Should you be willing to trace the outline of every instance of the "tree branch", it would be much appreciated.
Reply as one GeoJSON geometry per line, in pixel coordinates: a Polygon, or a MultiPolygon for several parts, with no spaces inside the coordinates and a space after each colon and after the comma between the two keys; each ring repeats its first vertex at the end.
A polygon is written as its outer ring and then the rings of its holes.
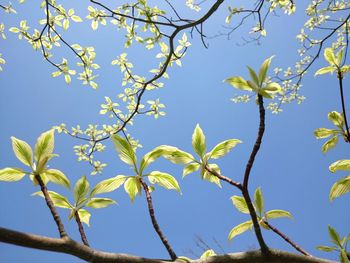
{"type": "Polygon", "coordinates": [[[350,144],[350,133],[348,124],[347,119],[345,104],[343,88],[343,75],[340,69],[338,69],[337,76],[338,76],[339,84],[340,93],[342,109],[344,118],[345,125],[346,131],[347,142],[349,142],[350,144]]]}
{"type": "Polygon", "coordinates": [[[148,186],[144,180],[142,179],[144,178],[140,178],[140,182],[145,192],[146,197],[147,201],[149,214],[151,218],[152,223],[155,230],[162,242],[169,254],[172,260],[174,260],[178,257],[177,256],[171,247],[167,239],[164,234],[160,228],[156,218],[155,216],[152,199],[148,186]]]}
{"type": "Polygon", "coordinates": [[[82,241],[84,245],[89,246],[89,245],[84,229],[78,213],[78,211],[76,211],[74,216],[78,226],[79,231],[81,238],[82,241]]]}
{"type": "MultiPolygon", "coordinates": [[[[0,242],[16,245],[24,247],[42,250],[62,253],[71,255],[81,259],[87,262],[96,263],[167,263],[170,261],[162,260],[150,259],[129,255],[104,252],[90,248],[75,241],[66,236],[66,237],[59,239],[36,235],[15,231],[0,227],[0,242]]],[[[193,263],[277,263],[335,263],[337,262],[313,257],[306,257],[302,255],[298,255],[287,252],[274,250],[270,250],[270,252],[267,256],[260,251],[253,251],[216,256],[210,257],[206,259],[202,259],[191,261],[193,263]]],[[[184,260],[176,260],[177,263],[184,263],[184,260]]]]}

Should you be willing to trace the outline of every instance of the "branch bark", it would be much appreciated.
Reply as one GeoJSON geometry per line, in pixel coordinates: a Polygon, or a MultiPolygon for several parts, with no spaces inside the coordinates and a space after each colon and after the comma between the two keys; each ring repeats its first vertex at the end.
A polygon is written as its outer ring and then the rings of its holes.
{"type": "MultiPolygon", "coordinates": [[[[67,254],[77,257],[87,262],[96,263],[167,263],[170,262],[166,260],[150,259],[124,254],[110,253],[96,250],[81,244],[71,239],[67,236],[59,239],[20,232],[0,227],[0,242],[30,248],[67,254]]],[[[274,250],[270,250],[270,254],[266,255],[257,250],[258,251],[253,251],[238,253],[215,256],[205,259],[194,260],[190,263],[275,263],[336,263],[335,261],[331,261],[324,259],[312,257],[308,257],[283,251],[274,250]]],[[[176,263],[185,263],[185,261],[177,258],[176,263]]]]}

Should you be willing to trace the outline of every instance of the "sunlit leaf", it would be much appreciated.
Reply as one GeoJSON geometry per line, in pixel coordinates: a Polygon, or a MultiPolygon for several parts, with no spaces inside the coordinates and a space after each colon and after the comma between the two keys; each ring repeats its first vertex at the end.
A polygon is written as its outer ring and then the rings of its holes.
{"type": "Polygon", "coordinates": [[[344,124],[344,119],[343,115],[335,111],[333,111],[328,114],[328,119],[336,126],[340,129],[342,129],[344,124]]]}
{"type": "Polygon", "coordinates": [[[200,124],[197,124],[193,133],[192,138],[192,145],[195,152],[201,157],[203,157],[204,154],[206,149],[206,141],[205,136],[202,130],[199,125],[200,124]]]}
{"type": "Polygon", "coordinates": [[[12,136],[11,138],[12,142],[12,147],[15,154],[18,159],[24,164],[31,167],[33,163],[33,153],[31,147],[24,141],[18,139],[12,136]]]}
{"type": "Polygon", "coordinates": [[[267,220],[271,219],[280,218],[286,217],[292,219],[292,216],[290,212],[283,210],[270,210],[265,213],[265,216],[267,220]]]}
{"type": "Polygon", "coordinates": [[[132,202],[133,202],[137,194],[141,194],[141,184],[138,178],[134,177],[130,177],[132,178],[128,178],[124,184],[124,188],[125,190],[128,194],[132,202]]]}
{"type": "Polygon", "coordinates": [[[70,182],[68,178],[66,177],[64,173],[59,170],[55,169],[49,169],[44,171],[45,176],[47,177],[49,181],[53,182],[53,183],[61,185],[69,189],[70,187],[70,182]]]}
{"type": "Polygon", "coordinates": [[[344,160],[339,160],[335,162],[334,162],[329,166],[329,170],[333,173],[340,170],[343,171],[350,171],[350,159],[342,159],[344,160]]]}
{"type": "Polygon", "coordinates": [[[332,201],[336,198],[340,197],[340,196],[350,192],[350,175],[345,177],[344,177],[339,180],[335,183],[333,185],[330,191],[330,196],[329,194],[330,201],[332,201]]]}
{"type": "Polygon", "coordinates": [[[260,85],[259,79],[257,75],[253,69],[251,67],[247,66],[251,79],[257,86],[261,86],[260,85]]]}
{"type": "Polygon", "coordinates": [[[231,77],[223,81],[229,84],[238,89],[250,91],[252,91],[251,87],[250,87],[245,79],[239,76],[235,76],[237,77],[231,77]]]}
{"type": "Polygon", "coordinates": [[[262,64],[259,70],[259,76],[260,84],[261,86],[264,81],[265,81],[267,72],[270,66],[272,60],[274,56],[271,56],[271,57],[265,60],[262,64]]]}
{"type": "Polygon", "coordinates": [[[130,143],[125,139],[118,135],[112,135],[111,138],[114,144],[115,148],[119,154],[120,159],[126,163],[130,165],[135,166],[137,162],[137,159],[134,151],[130,143]]]}
{"type": "Polygon", "coordinates": [[[243,197],[239,196],[233,196],[230,198],[233,204],[236,208],[239,211],[246,214],[249,214],[249,210],[245,200],[243,197]]]}
{"type": "Polygon", "coordinates": [[[83,209],[79,209],[78,212],[79,217],[81,222],[85,223],[88,226],[90,226],[90,219],[91,215],[87,210],[83,209]]]}
{"type": "Polygon", "coordinates": [[[324,56],[327,62],[331,65],[336,65],[336,62],[334,52],[332,48],[326,48],[324,51],[324,56]]]}
{"type": "Polygon", "coordinates": [[[243,233],[252,228],[253,224],[251,220],[249,220],[242,223],[231,229],[230,234],[229,232],[228,240],[231,240],[238,235],[242,234],[243,233]]]}
{"type": "Polygon", "coordinates": [[[116,203],[115,201],[109,198],[91,198],[86,204],[86,206],[97,209],[98,208],[103,208],[116,203]]]}
{"type": "Polygon", "coordinates": [[[314,131],[314,134],[317,139],[321,139],[326,138],[332,135],[335,135],[339,133],[339,131],[335,130],[333,130],[325,128],[319,128],[314,131]]]}
{"type": "Polygon", "coordinates": [[[153,184],[157,184],[167,189],[172,189],[177,190],[180,194],[181,192],[181,191],[177,181],[172,175],[165,173],[157,171],[152,171],[148,176],[149,181],[153,184]]]}
{"type": "MultiPolygon", "coordinates": [[[[50,198],[52,201],[54,205],[54,206],[62,208],[70,209],[73,207],[69,202],[67,198],[53,191],[48,191],[50,198]]],[[[39,191],[32,194],[34,196],[36,195],[41,197],[44,198],[44,194],[40,191],[39,191]]]]}
{"type": "Polygon", "coordinates": [[[25,175],[26,174],[22,169],[18,168],[5,168],[0,170],[0,181],[13,182],[21,180],[25,175]]]}
{"type": "Polygon", "coordinates": [[[337,69],[333,66],[328,66],[326,67],[320,68],[320,69],[316,71],[315,76],[329,73],[332,73],[337,69]]]}
{"type": "Polygon", "coordinates": [[[328,140],[328,141],[323,144],[322,148],[322,152],[324,153],[328,152],[328,151],[336,146],[338,142],[338,136],[333,136],[333,137],[328,140]]]}
{"type": "Polygon", "coordinates": [[[74,189],[74,198],[77,204],[80,200],[86,197],[87,193],[89,192],[90,188],[89,182],[87,181],[86,176],[82,176],[76,183],[74,189]]]}
{"type": "Polygon", "coordinates": [[[217,159],[225,155],[238,144],[243,142],[237,139],[228,139],[230,140],[226,140],[218,144],[211,150],[209,154],[210,158],[215,159],[217,159]]]}
{"type": "Polygon", "coordinates": [[[111,192],[115,190],[121,186],[125,181],[127,178],[127,176],[122,175],[118,175],[116,176],[102,181],[95,185],[91,192],[91,196],[97,195],[98,194],[111,192]]]}
{"type": "Polygon", "coordinates": [[[41,134],[38,138],[35,147],[35,159],[38,163],[43,156],[51,155],[53,153],[54,145],[54,129],[50,130],[41,134]]]}
{"type": "Polygon", "coordinates": [[[329,225],[328,228],[328,232],[332,242],[339,247],[341,247],[342,246],[341,239],[339,235],[336,230],[329,225]]]}
{"type": "Polygon", "coordinates": [[[264,202],[261,189],[262,188],[258,187],[255,192],[254,196],[255,204],[257,211],[260,214],[258,215],[262,215],[264,208],[264,202]]]}
{"type": "Polygon", "coordinates": [[[183,170],[183,178],[187,175],[198,170],[200,168],[200,164],[198,163],[189,163],[191,164],[186,165],[183,170]]]}
{"type": "Polygon", "coordinates": [[[337,249],[337,247],[322,246],[317,246],[316,248],[319,250],[326,252],[331,252],[337,249]]]}

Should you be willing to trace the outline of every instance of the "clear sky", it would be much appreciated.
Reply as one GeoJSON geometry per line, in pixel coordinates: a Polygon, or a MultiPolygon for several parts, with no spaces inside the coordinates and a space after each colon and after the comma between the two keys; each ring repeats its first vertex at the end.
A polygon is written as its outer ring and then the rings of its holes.
{"type": "MultiPolygon", "coordinates": [[[[141,116],[136,118],[133,126],[128,130],[144,147],[138,150],[139,157],[160,144],[173,145],[191,152],[191,136],[196,123],[200,124],[207,137],[208,149],[224,139],[237,138],[244,142],[218,162],[224,174],[238,181],[242,180],[244,168],[256,136],[258,125],[258,109],[255,103],[234,104],[229,99],[238,92],[221,80],[234,75],[247,76],[246,64],[257,69],[265,58],[275,55],[272,66],[291,66],[298,60],[296,36],[305,19],[301,3],[296,15],[289,17],[281,16],[271,17],[267,25],[268,35],[259,45],[253,44],[243,45],[242,36],[246,36],[250,28],[245,27],[228,40],[224,37],[208,38],[209,48],[204,48],[198,36],[194,36],[181,68],[175,67],[169,70],[170,79],[165,81],[165,88],[150,94],[147,98],[160,98],[166,105],[166,117],[155,120],[151,117],[141,116]]],[[[349,232],[349,194],[330,203],[328,197],[331,185],[345,173],[331,174],[328,170],[329,163],[349,157],[343,142],[325,156],[321,151],[322,142],[315,139],[313,132],[316,128],[329,126],[326,113],[333,110],[341,111],[336,78],[324,75],[317,78],[313,77],[314,72],[326,63],[321,59],[310,71],[304,80],[301,93],[307,97],[302,105],[287,105],[281,115],[266,114],[266,135],[251,175],[251,193],[258,186],[262,187],[266,209],[284,209],[291,212],[294,219],[278,219],[270,222],[313,255],[336,259],[336,255],[316,251],[315,246],[330,244],[326,226],[331,223],[343,236],[349,232]]],[[[13,33],[7,33],[8,39],[1,42],[1,51],[7,62],[0,76],[1,95],[0,100],[0,168],[21,166],[12,152],[10,137],[15,136],[33,145],[39,134],[62,122],[68,126],[111,123],[109,119],[98,114],[105,95],[115,98],[120,91],[121,76],[118,68],[110,66],[110,61],[122,52],[120,41],[124,34],[108,27],[101,27],[95,33],[85,23],[73,26],[66,36],[69,42],[95,46],[97,54],[97,63],[101,64],[98,80],[100,86],[98,90],[91,89],[74,79],[68,87],[62,78],[51,78],[54,69],[24,41],[19,41],[13,33]]],[[[240,193],[224,183],[222,188],[201,180],[199,174],[192,174],[181,180],[182,168],[161,160],[151,167],[173,174],[178,180],[183,194],[159,189],[153,193],[154,204],[159,223],[177,254],[194,258],[203,252],[196,244],[196,237],[200,237],[218,253],[224,253],[215,242],[220,244],[225,253],[257,249],[258,245],[253,232],[247,232],[228,243],[227,238],[230,228],[250,218],[237,212],[229,198],[240,193]]],[[[122,188],[118,191],[105,195],[118,201],[119,205],[92,211],[91,228],[85,227],[91,247],[111,252],[125,253],[154,258],[168,258],[167,253],[152,228],[144,196],[138,197],[132,204],[122,188]]],[[[42,199],[30,195],[38,189],[26,178],[17,183],[0,183],[0,226],[26,232],[54,237],[58,236],[54,222],[42,199]]],[[[61,156],[53,160],[50,165],[65,172],[73,184],[81,175],[89,175],[90,167],[85,163],[77,162],[72,147],[79,142],[65,135],[56,135],[56,153],[61,156]]],[[[16,247],[0,243],[1,261],[6,263],[27,262],[82,262],[70,256],[16,247]]],[[[120,161],[109,141],[106,152],[97,157],[109,164],[102,175],[87,176],[91,184],[118,174],[129,174],[129,168],[120,161]]],[[[43,17],[42,11],[35,4],[27,3],[18,9],[18,15],[2,15],[1,19],[8,26],[18,25],[19,20],[27,19],[30,25],[38,26],[37,19],[43,17]]],[[[141,75],[157,65],[158,61],[139,45],[128,52],[137,72],[141,75]]],[[[204,26],[210,36],[222,30],[227,9],[224,5],[204,26]]],[[[262,230],[269,247],[293,251],[291,247],[270,231],[262,230]]],[[[75,222],[69,221],[67,211],[58,208],[68,232],[74,239],[80,240],[75,222]]],[[[77,4],[76,13],[83,17],[87,14],[86,6],[77,4]]],[[[49,188],[68,196],[69,191],[51,184],[49,188]]],[[[66,48],[57,52],[57,58],[70,56],[66,48]]],[[[183,10],[184,14],[191,15],[192,11],[183,10]]]]}

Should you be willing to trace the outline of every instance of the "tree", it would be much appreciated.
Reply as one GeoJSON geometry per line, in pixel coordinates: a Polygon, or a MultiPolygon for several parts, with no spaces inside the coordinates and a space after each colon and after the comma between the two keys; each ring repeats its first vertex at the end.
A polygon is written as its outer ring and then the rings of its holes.
{"type": "MultiPolygon", "coordinates": [[[[0,242],[69,254],[89,262],[161,262],[129,255],[100,252],[96,241],[115,242],[104,236],[109,233],[120,242],[127,240],[149,242],[152,238],[164,247],[164,256],[174,260],[189,261],[177,251],[180,245],[173,243],[171,235],[180,231],[176,221],[184,223],[191,218],[190,212],[196,213],[161,188],[201,197],[190,204],[203,209],[196,217],[210,218],[211,225],[205,227],[206,231],[222,225],[226,229],[226,220],[233,222],[225,235],[235,243],[249,234],[236,237],[249,229],[257,240],[255,251],[217,256],[202,240],[205,250],[199,261],[266,262],[330,262],[316,257],[292,238],[297,223],[278,222],[275,218],[298,218],[300,209],[311,210],[321,198],[318,214],[311,213],[307,234],[312,238],[320,250],[337,252],[332,257],[348,263],[346,213],[342,203],[348,196],[338,198],[350,191],[349,176],[335,179],[327,175],[325,182],[318,173],[327,174],[326,165],[331,172],[350,169],[344,148],[350,139],[344,90],[346,86],[349,15],[350,4],[345,1],[314,1],[308,5],[287,0],[259,1],[243,7],[222,0],[201,2],[186,1],[187,8],[175,1],[137,1],[119,6],[92,0],[84,4],[44,0],[37,11],[35,3],[20,2],[17,6],[0,4],[1,10],[12,15],[5,17],[0,26],[2,38],[8,37],[0,62],[4,71],[3,86],[11,86],[7,76],[18,81],[12,74],[22,74],[25,81],[37,85],[21,92],[37,93],[45,99],[27,101],[16,94],[16,102],[2,101],[6,109],[21,110],[18,130],[12,133],[11,142],[5,139],[7,131],[0,137],[4,154],[13,151],[15,156],[1,161],[0,180],[6,182],[19,181],[23,185],[1,183],[4,209],[16,210],[14,215],[4,213],[14,227],[22,215],[20,210],[28,208],[39,227],[50,220],[50,234],[36,235],[12,230],[4,226],[0,230],[0,242]],[[300,59],[293,67],[279,68],[274,65],[294,63],[287,43],[272,36],[279,28],[268,23],[299,23],[304,15],[295,13],[297,4],[306,11],[307,21],[297,35],[300,59]],[[279,113],[290,103],[304,101],[302,85],[311,86],[323,85],[310,94],[310,98],[327,97],[315,112],[300,109],[288,109],[276,118],[268,112],[279,113]],[[322,147],[323,154],[338,146],[331,152],[338,154],[319,161],[320,156],[306,149],[311,138],[295,135],[312,129],[317,139],[329,138],[322,147]],[[68,114],[78,114],[78,126],[59,124],[44,117],[45,108],[52,114],[56,101],[60,104],[59,111],[69,122],[76,123],[68,114]],[[310,116],[311,121],[302,118],[295,130],[290,130],[290,110],[310,116]],[[15,54],[19,64],[36,65],[36,70],[18,72],[12,69],[11,54],[15,54]],[[199,50],[200,58],[213,55],[202,50],[210,44],[216,58],[205,59],[198,65],[185,65],[196,59],[192,54],[199,50]],[[46,84],[63,82],[71,86],[62,99],[55,100],[57,88],[46,84]],[[232,94],[229,85],[243,91],[232,98],[235,103],[253,101],[246,105],[220,106],[232,94]],[[245,47],[238,47],[230,41],[221,41],[220,37],[235,38],[249,27],[251,33],[238,42],[245,47]],[[217,85],[224,78],[225,90],[208,92],[210,97],[203,97],[210,80],[217,85]],[[96,125],[94,114],[96,101],[101,101],[101,92],[105,98],[98,113],[108,116],[96,125]],[[168,115],[177,115],[176,123],[166,122],[163,100],[170,96],[177,96],[175,101],[167,100],[168,115]],[[122,194],[124,190],[140,213],[134,215],[127,210],[122,194]],[[27,207],[20,201],[9,202],[8,199],[35,192],[27,207]],[[88,230],[92,213],[92,221],[100,222],[100,237],[91,242],[94,225],[88,230]],[[28,54],[23,43],[14,42],[13,36],[25,41],[37,52],[28,54]],[[109,63],[120,69],[122,80],[114,81],[116,70],[110,71],[109,63]],[[74,153],[82,165],[72,162],[69,144],[74,143],[74,153]],[[271,249],[281,240],[285,250],[293,249],[293,253],[271,249]],[[172,87],[173,92],[163,96],[161,89],[164,85],[172,87]],[[337,209],[326,202],[328,190],[330,200],[343,206],[337,209]],[[325,119],[323,112],[328,112],[329,123],[320,125],[316,120],[325,119]],[[292,195],[295,206],[291,212],[287,195],[292,195]],[[199,184],[194,174],[213,184],[199,184]],[[299,151],[296,156],[288,155],[296,144],[299,151]],[[212,27],[226,22],[223,32],[212,27]],[[34,203],[42,206],[39,213],[31,209],[34,203]],[[104,216],[92,210],[106,207],[104,216]],[[306,72],[317,75],[331,74],[308,79],[306,72]],[[182,111],[179,101],[183,107],[188,103],[192,110],[182,111]],[[155,233],[150,233],[143,221],[153,227],[155,233]],[[214,61],[220,61],[220,65],[204,68],[214,61]],[[109,34],[119,31],[117,42],[109,34]],[[117,195],[120,208],[112,208],[117,195]],[[39,59],[47,61],[44,68],[39,67],[39,59]],[[178,85],[182,74],[186,74],[186,81],[178,85]],[[170,68],[185,64],[183,71],[170,68]],[[108,230],[101,228],[104,219],[108,224],[108,230]],[[334,90],[324,91],[323,82],[334,90]],[[189,83],[200,87],[191,92],[189,83]],[[328,235],[323,219],[329,220],[328,235]],[[140,51],[144,46],[147,56],[141,56],[140,51]],[[146,117],[161,118],[157,123],[146,117]],[[83,85],[93,88],[77,91],[83,85]],[[130,213],[125,222],[117,221],[130,213]],[[257,53],[250,57],[244,50],[257,53]],[[316,232],[309,229],[319,223],[316,232]],[[274,14],[288,14],[275,19],[274,14]],[[45,80],[50,73],[55,80],[45,80]],[[241,214],[234,214],[232,204],[241,214]],[[244,64],[251,64],[245,73],[244,64]],[[308,204],[311,195],[317,198],[308,204]],[[218,71],[203,72],[219,67],[218,71]],[[4,50],[11,46],[15,52],[4,50]],[[91,36],[103,39],[96,42],[91,36]],[[112,91],[106,87],[117,85],[112,91]],[[312,171],[313,178],[305,178],[312,171]],[[186,179],[180,182],[181,173],[186,179]],[[318,189],[324,183],[326,188],[318,189]]],[[[198,219],[188,223],[190,229],[201,223],[198,219]]],[[[16,118],[11,114],[3,127],[10,127],[9,120],[16,118]]],[[[147,243],[148,251],[154,243],[147,243]]],[[[247,241],[240,250],[253,241],[247,241]]]]}

